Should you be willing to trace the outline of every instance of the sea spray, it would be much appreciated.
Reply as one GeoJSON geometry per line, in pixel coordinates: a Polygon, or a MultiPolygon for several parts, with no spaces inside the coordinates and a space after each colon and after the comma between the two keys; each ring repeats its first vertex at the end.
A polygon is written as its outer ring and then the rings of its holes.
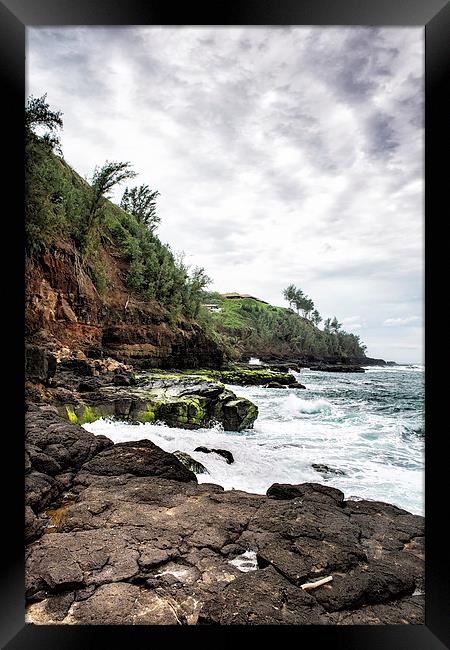
{"type": "Polygon", "coordinates": [[[390,502],[417,514],[423,514],[424,472],[424,370],[395,368],[378,368],[373,372],[351,376],[302,370],[297,376],[307,387],[307,392],[289,389],[255,387],[234,387],[238,394],[249,398],[259,406],[259,416],[252,429],[239,432],[224,432],[220,426],[196,430],[177,429],[158,424],[127,424],[122,422],[101,420],[84,426],[97,434],[104,434],[115,442],[148,438],[167,451],[184,450],[208,469],[209,475],[198,475],[198,481],[218,483],[225,488],[262,493],[274,482],[288,483],[319,482],[342,489],[346,497],[354,496],[390,502]],[[229,466],[221,456],[193,451],[198,446],[223,448],[232,452],[235,462],[229,466]],[[311,466],[314,462],[344,471],[344,475],[320,474],[311,466]]]}

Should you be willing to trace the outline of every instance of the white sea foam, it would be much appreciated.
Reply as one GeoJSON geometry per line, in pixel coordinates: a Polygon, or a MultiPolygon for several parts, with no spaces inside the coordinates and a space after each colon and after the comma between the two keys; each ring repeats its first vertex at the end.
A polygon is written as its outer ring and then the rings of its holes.
{"type": "Polygon", "coordinates": [[[313,414],[327,412],[331,412],[331,405],[328,401],[320,399],[317,400],[313,399],[301,399],[291,392],[282,403],[281,407],[285,413],[291,416],[295,416],[300,413],[305,414],[313,414]]]}
{"type": "Polygon", "coordinates": [[[131,424],[103,419],[84,426],[93,433],[106,435],[115,442],[148,438],[167,451],[184,450],[205,466],[210,473],[198,475],[198,481],[218,483],[226,489],[237,489],[264,494],[272,483],[320,482],[342,489],[346,497],[368,498],[393,503],[413,513],[423,514],[424,474],[424,437],[415,433],[423,427],[423,405],[418,399],[411,407],[413,395],[423,388],[419,374],[390,375],[391,380],[372,374],[372,379],[361,374],[349,379],[344,376],[330,378],[323,373],[303,372],[298,375],[309,391],[274,389],[259,387],[232,387],[236,393],[252,400],[259,408],[259,416],[252,429],[241,432],[225,432],[221,426],[196,430],[177,429],[158,424],[131,424]],[[229,466],[219,455],[193,452],[199,446],[223,448],[232,452],[235,462],[229,466]],[[311,467],[314,462],[344,471],[345,475],[331,475],[324,477],[311,467]]]}

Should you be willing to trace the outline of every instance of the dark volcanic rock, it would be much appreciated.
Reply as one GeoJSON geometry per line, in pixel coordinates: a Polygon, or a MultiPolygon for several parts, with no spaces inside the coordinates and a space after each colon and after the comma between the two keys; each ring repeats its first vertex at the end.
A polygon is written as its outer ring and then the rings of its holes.
{"type": "Polygon", "coordinates": [[[365,369],[359,366],[335,364],[337,365],[320,364],[315,365],[310,365],[310,370],[330,372],[355,373],[364,373],[365,369]]]}
{"type": "Polygon", "coordinates": [[[27,460],[36,471],[53,476],[61,472],[62,468],[61,464],[51,455],[42,451],[40,448],[32,444],[27,444],[26,448],[27,460]]]}
{"type": "Polygon", "coordinates": [[[25,476],[25,502],[35,511],[41,510],[51,504],[58,496],[62,488],[56,479],[50,476],[38,472],[32,471],[25,476]]]}
{"type": "Polygon", "coordinates": [[[94,376],[94,367],[93,363],[87,360],[83,359],[67,359],[60,362],[58,372],[69,371],[74,374],[78,376],[94,376]]]}
{"type": "Polygon", "coordinates": [[[78,392],[92,392],[97,390],[101,387],[104,382],[100,378],[94,377],[80,382],[78,386],[78,392]]]}
{"type": "Polygon", "coordinates": [[[208,470],[204,466],[203,464],[191,457],[188,453],[176,450],[173,454],[177,459],[191,471],[197,474],[209,474],[208,470]]]}
{"type": "Polygon", "coordinates": [[[202,446],[195,448],[194,451],[204,453],[215,453],[221,456],[225,459],[228,464],[232,464],[234,462],[234,458],[231,452],[221,449],[210,449],[206,447],[202,446]]]}
{"type": "Polygon", "coordinates": [[[39,537],[41,535],[43,528],[43,523],[37,518],[32,509],[28,504],[25,508],[25,539],[26,543],[28,543],[39,537]]]}
{"type": "Polygon", "coordinates": [[[390,505],[372,502],[342,502],[339,491],[316,484],[297,485],[295,498],[281,500],[235,491],[224,492],[219,486],[133,475],[101,476],[82,471],[75,479],[79,500],[65,509],[56,533],[44,535],[27,548],[27,621],[38,623],[135,623],[160,624],[170,622],[213,624],[342,624],[380,622],[423,623],[423,601],[413,594],[423,581],[423,559],[420,554],[423,520],[390,505]],[[249,549],[256,553],[259,569],[244,574],[229,561],[249,549]],[[309,592],[301,589],[302,584],[331,574],[333,581],[309,592]]]}
{"type": "MultiPolygon", "coordinates": [[[[108,439],[94,436],[78,425],[61,422],[53,407],[30,405],[27,412],[26,537],[27,541],[26,572],[27,623],[126,624],[322,624],[423,623],[423,598],[417,595],[424,587],[424,519],[394,506],[374,501],[344,501],[342,491],[315,483],[294,485],[273,484],[265,496],[225,490],[218,485],[196,483],[196,477],[172,454],[166,453],[148,440],[113,445],[108,439]],[[302,584],[330,575],[334,580],[311,591],[302,590],[302,584]],[[51,534],[43,534],[44,515],[35,516],[43,508],[52,521],[51,534]],[[235,560],[245,554],[248,573],[243,574],[235,560]]],[[[208,453],[226,451],[204,448],[208,453]]]]}
{"type": "Polygon", "coordinates": [[[263,570],[247,574],[237,579],[224,588],[217,596],[208,601],[201,611],[198,620],[198,624],[217,624],[224,625],[237,624],[266,625],[271,624],[280,625],[298,625],[327,623],[323,607],[319,605],[315,599],[305,591],[295,588],[273,568],[269,567],[263,570]]]}
{"type": "Polygon", "coordinates": [[[25,440],[26,502],[36,513],[47,507],[65,490],[70,488],[73,470],[77,470],[88,460],[104,449],[114,444],[104,436],[95,436],[77,425],[62,421],[57,411],[54,407],[47,405],[34,405],[29,405],[25,418],[25,440]]]}
{"type": "Polygon", "coordinates": [[[415,586],[415,581],[412,575],[405,572],[403,567],[397,565],[393,562],[372,561],[369,568],[358,567],[343,576],[339,575],[334,576],[332,584],[329,589],[322,589],[317,591],[315,597],[324,607],[328,611],[338,611],[375,603],[388,602],[413,593],[415,586]]]}
{"type": "Polygon", "coordinates": [[[56,359],[54,355],[43,348],[34,345],[26,344],[25,349],[25,372],[26,378],[32,381],[46,384],[55,375],[56,369],[56,359]]]}
{"type": "Polygon", "coordinates": [[[133,376],[133,375],[130,374],[126,375],[121,373],[119,374],[115,374],[112,381],[114,385],[119,386],[126,386],[135,385],[136,382],[133,376]]]}
{"type": "Polygon", "coordinates": [[[99,453],[82,467],[83,470],[92,474],[110,476],[124,474],[131,474],[137,476],[158,476],[179,481],[197,481],[195,474],[191,471],[173,455],[164,451],[149,440],[143,440],[132,442],[119,443],[99,453]]]}
{"type": "Polygon", "coordinates": [[[295,485],[289,484],[282,484],[274,483],[266,492],[267,496],[273,499],[282,500],[289,500],[299,498],[308,500],[312,500],[316,502],[342,504],[344,497],[343,492],[335,488],[313,483],[308,483],[295,485]]]}
{"type": "Polygon", "coordinates": [[[347,474],[343,470],[335,468],[332,468],[325,464],[319,464],[313,463],[312,466],[319,473],[326,478],[330,475],[339,475],[344,476],[347,474]]]}
{"type": "Polygon", "coordinates": [[[63,421],[56,410],[52,406],[34,407],[28,410],[25,418],[26,430],[26,449],[30,449],[29,454],[33,468],[33,457],[40,468],[47,473],[56,473],[64,469],[78,469],[88,460],[104,449],[114,444],[104,436],[96,436],[75,424],[63,421]]]}

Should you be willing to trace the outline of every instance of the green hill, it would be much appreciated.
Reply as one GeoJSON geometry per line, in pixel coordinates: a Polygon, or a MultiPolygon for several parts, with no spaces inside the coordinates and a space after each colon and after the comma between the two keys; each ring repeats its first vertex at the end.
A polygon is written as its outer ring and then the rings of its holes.
{"type": "Polygon", "coordinates": [[[232,346],[242,355],[262,357],[266,356],[297,357],[321,357],[364,358],[365,348],[358,336],[344,331],[323,331],[307,319],[297,314],[289,308],[274,306],[252,298],[242,298],[224,299],[219,293],[204,293],[204,302],[218,305],[222,311],[210,314],[215,329],[224,336],[228,337],[232,346]]]}

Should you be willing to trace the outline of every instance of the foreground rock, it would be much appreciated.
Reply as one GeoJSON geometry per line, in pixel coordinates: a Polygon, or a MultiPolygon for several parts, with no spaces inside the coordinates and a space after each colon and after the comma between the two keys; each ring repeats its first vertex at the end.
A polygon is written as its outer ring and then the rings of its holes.
{"type": "Polygon", "coordinates": [[[83,465],[81,469],[92,474],[110,476],[128,474],[139,476],[160,476],[179,481],[197,481],[195,474],[191,471],[173,454],[167,453],[150,441],[145,439],[134,442],[119,443],[99,453],[93,458],[83,465]]]}
{"type": "Polygon", "coordinates": [[[27,413],[27,479],[34,477],[27,495],[27,532],[26,575],[27,621],[39,624],[324,624],[423,623],[423,551],[423,518],[382,502],[345,501],[341,491],[318,484],[273,485],[265,496],[232,490],[227,492],[214,484],[197,484],[195,475],[174,457],[147,441],[113,445],[107,438],[91,435],[76,424],[64,423],[49,406],[31,406],[27,413]],[[301,587],[303,583],[331,575],[334,581],[306,593],[301,587]],[[249,572],[249,551],[257,561],[249,572]],[[67,443],[66,456],[62,455],[63,440],[67,443]]]}

